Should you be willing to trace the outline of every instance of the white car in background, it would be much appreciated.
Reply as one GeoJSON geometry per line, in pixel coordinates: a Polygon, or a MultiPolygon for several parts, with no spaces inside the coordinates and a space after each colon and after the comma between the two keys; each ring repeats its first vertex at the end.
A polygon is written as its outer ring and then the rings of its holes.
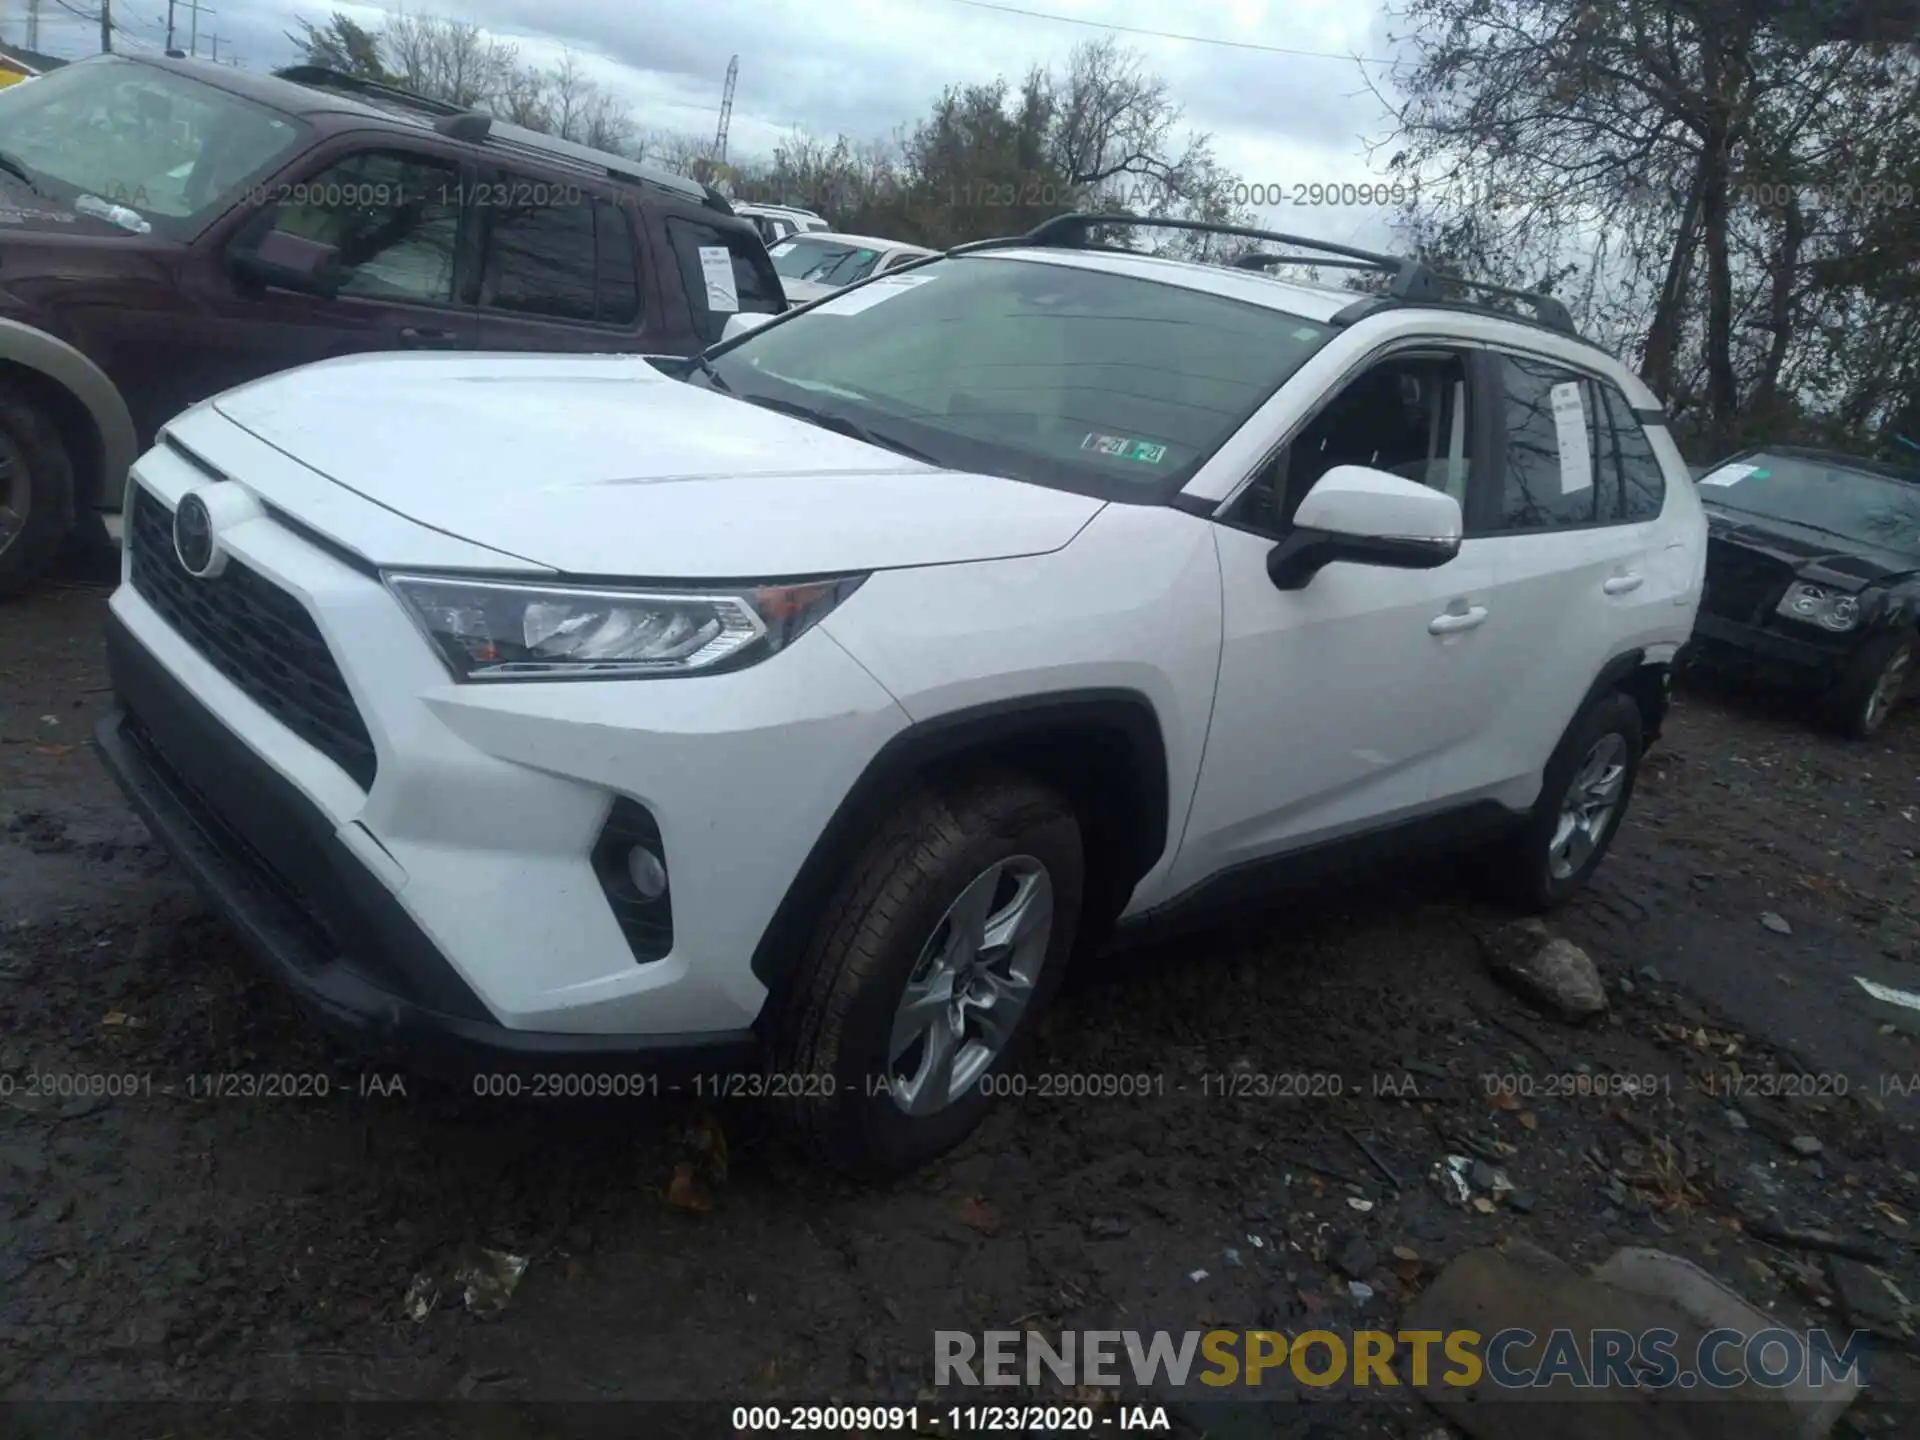
{"type": "Polygon", "coordinates": [[[872,237],[817,231],[771,244],[769,251],[789,301],[799,306],[823,297],[846,286],[938,253],[927,247],[872,237]]]}
{"type": "Polygon", "coordinates": [[[795,207],[747,203],[732,206],[736,215],[749,220],[760,233],[764,242],[770,246],[800,233],[830,230],[829,222],[814,212],[795,207]]]}

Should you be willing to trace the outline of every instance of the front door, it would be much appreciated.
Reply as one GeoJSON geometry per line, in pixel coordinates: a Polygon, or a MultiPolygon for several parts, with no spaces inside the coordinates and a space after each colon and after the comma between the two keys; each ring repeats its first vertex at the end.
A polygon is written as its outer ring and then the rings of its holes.
{"type": "Polygon", "coordinates": [[[1472,740],[1494,702],[1486,687],[1494,569],[1487,547],[1469,542],[1452,562],[1433,570],[1404,570],[1345,563],[1329,564],[1301,591],[1279,591],[1266,573],[1267,555],[1291,525],[1293,511],[1319,477],[1339,463],[1370,465],[1460,495],[1474,460],[1467,366],[1459,356],[1430,354],[1384,360],[1358,377],[1296,435],[1238,500],[1216,532],[1222,576],[1224,632],[1214,715],[1194,801],[1172,883],[1176,891],[1232,867],[1445,808],[1450,800],[1438,777],[1458,751],[1472,740]]]}
{"type": "Polygon", "coordinates": [[[349,354],[405,349],[480,348],[476,317],[466,298],[464,172],[457,158],[384,147],[311,158],[306,167],[259,188],[255,210],[203,241],[182,285],[189,291],[190,308],[163,344],[173,360],[157,408],[162,419],[232,385],[307,363],[349,354]],[[345,282],[334,298],[265,287],[239,277],[227,265],[227,250],[237,237],[270,228],[335,245],[340,250],[345,282]]]}

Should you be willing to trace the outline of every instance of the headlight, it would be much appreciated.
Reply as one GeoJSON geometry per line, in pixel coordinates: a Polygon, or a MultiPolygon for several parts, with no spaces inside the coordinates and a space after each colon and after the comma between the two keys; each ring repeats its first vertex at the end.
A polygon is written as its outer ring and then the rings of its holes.
{"type": "Polygon", "coordinates": [[[618,678],[705,673],[752,664],[789,645],[857,588],[864,576],[787,585],[707,590],[626,590],[391,573],[384,578],[458,681],[549,680],[559,678],[618,678]]]}
{"type": "Polygon", "coordinates": [[[1859,623],[1860,611],[1858,599],[1853,594],[1806,582],[1796,582],[1789,587],[1776,609],[1779,614],[1818,625],[1830,631],[1843,632],[1853,629],[1859,623]]]}

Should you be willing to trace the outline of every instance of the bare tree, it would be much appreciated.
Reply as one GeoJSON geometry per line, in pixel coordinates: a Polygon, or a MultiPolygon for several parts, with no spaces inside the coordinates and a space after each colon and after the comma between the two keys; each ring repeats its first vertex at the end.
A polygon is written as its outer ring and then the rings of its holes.
{"type": "Polygon", "coordinates": [[[405,88],[467,107],[481,107],[497,102],[512,84],[518,64],[516,47],[492,36],[476,23],[432,16],[397,14],[389,18],[381,33],[381,45],[389,69],[405,88]]]}

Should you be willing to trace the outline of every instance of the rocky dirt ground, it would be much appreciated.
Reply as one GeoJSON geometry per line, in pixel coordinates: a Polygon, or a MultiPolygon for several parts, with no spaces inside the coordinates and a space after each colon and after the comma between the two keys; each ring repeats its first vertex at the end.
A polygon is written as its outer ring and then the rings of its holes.
{"type": "MultiPolygon", "coordinates": [[[[1854,977],[1920,991],[1920,713],[1872,745],[1822,739],[1793,707],[1754,696],[1685,694],[1647,772],[1625,832],[1591,893],[1552,923],[1599,962],[1611,1012],[1579,1027],[1535,1011],[1489,978],[1482,943],[1500,917],[1460,901],[1457,875],[1426,872],[1327,897],[1280,919],[1081,969],[1053,1012],[1032,1074],[1144,1076],[1144,1098],[1028,1097],[1008,1104],[955,1156],[892,1189],[861,1189],[806,1171],[748,1104],[706,1110],[683,1098],[557,1107],[476,1098],[373,1072],[320,1043],[144,837],[88,749],[92,717],[107,700],[98,635],[105,589],[75,583],[0,609],[0,1387],[15,1425],[75,1434],[82,1401],[218,1402],[162,1429],[212,1434],[212,1416],[279,1399],[705,1402],[701,1410],[583,1408],[629,1434],[662,1433],[676,1414],[717,1434],[728,1402],[926,1394],[935,1330],[1386,1325],[1451,1256],[1514,1235],[1583,1267],[1623,1244],[1654,1245],[1693,1259],[1789,1323],[1877,1329],[1867,1392],[1839,1433],[1920,1434],[1900,1296],[1920,1297],[1920,1015],[1869,997],[1854,977]],[[326,1096],[207,1098],[190,1077],[232,1072],[326,1075],[326,1096]],[[1461,1155],[1473,1201],[1450,1205],[1429,1174],[1446,1155],[1461,1155]],[[1838,1238],[1857,1261],[1809,1248],[1808,1229],[1838,1238]],[[488,1251],[526,1261],[510,1292],[488,1251]]],[[[1410,1437],[1452,1433],[1416,1401],[1392,1395],[1226,1415],[1173,1406],[1184,1433],[1410,1437]]],[[[413,1414],[421,1434],[551,1434],[531,1412],[498,1406],[413,1414]]]]}

